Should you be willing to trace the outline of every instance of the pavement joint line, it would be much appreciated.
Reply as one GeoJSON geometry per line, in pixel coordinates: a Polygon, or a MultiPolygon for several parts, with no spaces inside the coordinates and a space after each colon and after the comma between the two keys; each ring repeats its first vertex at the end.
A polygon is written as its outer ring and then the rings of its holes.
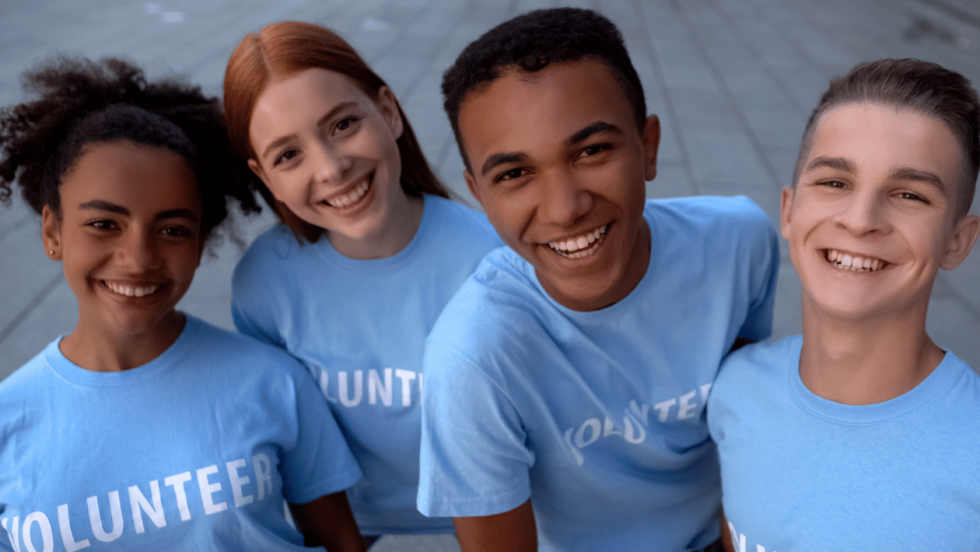
{"type": "Polygon", "coordinates": [[[647,25],[648,20],[644,10],[642,0],[632,0],[632,4],[640,22],[639,27],[645,49],[653,65],[653,70],[662,97],[667,118],[670,122],[670,126],[675,130],[675,139],[686,175],[695,195],[700,195],[699,182],[695,177],[690,155],[687,146],[672,99],[662,67],[661,61],[647,25]]]}
{"type": "MultiPolygon", "coordinates": [[[[31,213],[25,213],[20,217],[13,221],[0,227],[0,242],[2,242],[13,233],[11,230],[27,222],[31,217],[31,213]]],[[[13,208],[12,206],[0,205],[0,209],[4,210],[13,208]]]]}
{"type": "MultiPolygon", "coordinates": [[[[442,40],[437,43],[431,50],[420,70],[416,72],[414,77],[405,88],[403,96],[407,99],[412,97],[415,91],[428,73],[434,62],[437,57],[437,52],[445,48],[451,42],[453,35],[452,33],[445,33],[442,40]]],[[[456,24],[453,28],[459,28],[465,17],[465,10],[461,10],[456,19],[456,24]]]]}
{"type": "MultiPolygon", "coordinates": [[[[760,60],[765,71],[783,94],[788,98],[791,104],[795,108],[801,113],[808,117],[809,112],[807,107],[801,104],[786,84],[773,69],[771,64],[767,61],[762,52],[759,51],[752,42],[745,38],[744,30],[735,21],[730,12],[724,9],[724,2],[720,2],[715,0],[714,4],[717,8],[718,12],[722,13],[730,28],[735,29],[742,42],[755,58],[760,60]]],[[[755,8],[756,20],[761,22],[763,19],[759,14],[758,6],[752,6],[755,8]]]]}
{"type": "Polygon", "coordinates": [[[697,33],[686,12],[682,10],[677,13],[691,36],[691,41],[697,50],[704,64],[711,74],[713,79],[735,115],[750,144],[771,180],[772,184],[778,189],[780,180],[778,173],[766,153],[766,148],[763,147],[755,133],[749,124],[744,112],[729,88],[717,66],[707,51],[701,38],[697,33]]]}
{"type": "Polygon", "coordinates": [[[34,311],[47,297],[64,278],[63,273],[59,271],[31,301],[13,317],[6,327],[0,333],[0,344],[15,331],[34,311]]]}
{"type": "MultiPolygon", "coordinates": [[[[372,68],[379,64],[381,59],[388,55],[394,49],[396,44],[400,43],[407,33],[409,28],[415,24],[423,15],[427,11],[431,10],[431,3],[427,2],[422,7],[418,8],[407,22],[398,24],[396,32],[392,34],[388,41],[373,54],[370,59],[366,60],[368,66],[372,68]]],[[[399,4],[401,0],[391,0],[379,11],[382,13],[388,12],[389,6],[399,4]]]]}
{"type": "Polygon", "coordinates": [[[960,21],[972,25],[980,30],[980,15],[975,14],[948,2],[943,0],[916,0],[918,3],[928,5],[935,8],[960,21]]]}
{"type": "MultiPolygon", "coordinates": [[[[795,51],[802,59],[818,70],[823,70],[827,68],[811,56],[802,46],[798,40],[790,34],[787,33],[784,26],[776,24],[768,17],[768,13],[764,10],[759,14],[760,21],[764,15],[767,21],[784,39],[795,51]]],[[[807,15],[802,16],[811,27],[823,27],[819,22],[815,22],[807,15]]]]}

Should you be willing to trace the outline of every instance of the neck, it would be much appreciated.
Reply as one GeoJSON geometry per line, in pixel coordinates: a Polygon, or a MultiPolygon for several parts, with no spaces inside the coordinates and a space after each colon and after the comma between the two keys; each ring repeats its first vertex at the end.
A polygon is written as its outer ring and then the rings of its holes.
{"type": "Polygon", "coordinates": [[[420,225],[424,211],[424,202],[422,198],[410,197],[402,193],[397,204],[393,206],[386,221],[377,231],[362,237],[354,239],[337,232],[327,231],[327,237],[338,252],[349,258],[361,260],[378,259],[390,257],[403,250],[412,240],[420,225]]]}
{"type": "Polygon", "coordinates": [[[118,372],[138,367],[150,362],[165,352],[176,340],[183,330],[186,320],[184,313],[174,310],[171,315],[157,324],[152,331],[136,334],[114,331],[108,331],[94,324],[84,324],[80,322],[74,331],[63,339],[60,344],[61,351],[70,361],[87,370],[99,372],[118,372]]]}
{"type": "Polygon", "coordinates": [[[911,390],[925,379],[943,359],[944,352],[932,342],[925,331],[925,311],[892,316],[883,316],[873,321],[842,319],[813,307],[804,296],[803,309],[803,347],[801,351],[799,371],[802,381],[811,392],[826,399],[845,404],[860,405],[880,403],[897,397],[911,390]]]}

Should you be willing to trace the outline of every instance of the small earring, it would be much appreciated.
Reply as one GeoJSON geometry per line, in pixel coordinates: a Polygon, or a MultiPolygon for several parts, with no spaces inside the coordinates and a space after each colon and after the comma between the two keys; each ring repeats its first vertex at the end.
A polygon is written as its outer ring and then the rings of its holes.
{"type": "Polygon", "coordinates": [[[55,252],[52,248],[52,250],[49,250],[49,254],[52,256],[56,255],[55,254],[55,252]]]}

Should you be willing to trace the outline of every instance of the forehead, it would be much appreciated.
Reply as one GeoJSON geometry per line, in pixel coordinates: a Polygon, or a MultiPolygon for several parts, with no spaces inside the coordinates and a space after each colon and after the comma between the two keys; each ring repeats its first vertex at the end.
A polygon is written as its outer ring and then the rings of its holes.
{"type": "Polygon", "coordinates": [[[165,148],[136,144],[128,140],[106,143],[88,144],[83,150],[71,171],[65,175],[59,190],[63,206],[74,207],[81,203],[94,199],[104,200],[131,208],[140,207],[156,211],[177,208],[200,210],[200,191],[195,174],[183,157],[165,148]]]}
{"type": "Polygon", "coordinates": [[[283,126],[306,120],[314,121],[323,115],[310,107],[321,106],[325,111],[342,102],[372,103],[371,99],[358,85],[356,81],[338,72],[320,68],[310,68],[294,74],[274,76],[259,95],[253,108],[250,126],[250,139],[261,138],[283,126]]]}
{"type": "Polygon", "coordinates": [[[505,69],[498,79],[468,94],[460,106],[459,127],[465,150],[474,166],[479,165],[484,157],[495,152],[510,151],[531,152],[541,147],[553,146],[590,124],[599,121],[605,121],[615,125],[625,132],[635,129],[632,107],[610,68],[602,62],[587,58],[578,61],[555,63],[533,74],[514,69],[505,69]]]}
{"type": "Polygon", "coordinates": [[[803,167],[804,175],[812,161],[819,157],[837,157],[850,160],[861,171],[886,170],[890,172],[898,168],[910,168],[932,172],[939,175],[948,189],[954,188],[960,179],[965,160],[964,153],[951,129],[940,119],[911,110],[873,103],[851,103],[829,110],[820,116],[813,133],[812,144],[803,167]]]}

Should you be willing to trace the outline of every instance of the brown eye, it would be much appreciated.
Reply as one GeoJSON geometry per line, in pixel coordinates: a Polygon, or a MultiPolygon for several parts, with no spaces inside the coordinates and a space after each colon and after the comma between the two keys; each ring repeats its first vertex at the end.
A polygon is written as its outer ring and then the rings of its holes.
{"type": "Polygon", "coordinates": [[[293,149],[287,150],[280,154],[274,161],[274,165],[277,165],[283,162],[290,160],[298,155],[298,151],[293,149]]]}

